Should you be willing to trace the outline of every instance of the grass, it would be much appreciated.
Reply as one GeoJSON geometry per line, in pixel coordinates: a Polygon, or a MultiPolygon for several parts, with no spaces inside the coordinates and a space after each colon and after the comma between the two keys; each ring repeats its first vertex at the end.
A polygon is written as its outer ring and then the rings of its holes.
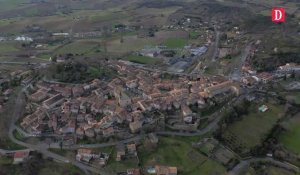
{"type": "Polygon", "coordinates": [[[168,47],[169,48],[183,48],[187,43],[187,39],[181,38],[169,38],[165,40],[164,45],[168,47]]]}
{"type": "Polygon", "coordinates": [[[269,103],[265,104],[269,107],[269,110],[264,113],[258,112],[258,107],[261,105],[252,105],[250,108],[250,115],[244,116],[242,120],[236,122],[229,126],[228,130],[224,134],[225,138],[231,146],[236,147],[242,146],[245,150],[242,152],[246,152],[255,146],[259,145],[276,123],[278,119],[282,117],[283,106],[282,106],[269,103]]]}
{"type": "Polygon", "coordinates": [[[83,172],[79,169],[71,164],[64,164],[53,162],[47,161],[43,167],[39,172],[39,175],[63,175],[61,174],[68,175],[76,175],[83,174],[83,172]]]}
{"type": "Polygon", "coordinates": [[[2,156],[1,158],[0,156],[0,164],[2,165],[6,165],[14,163],[13,162],[13,158],[11,157],[2,156]]]}
{"type": "Polygon", "coordinates": [[[3,10],[9,10],[14,9],[20,6],[24,3],[27,3],[31,1],[29,0],[0,0],[0,9],[3,10]]]}
{"type": "Polygon", "coordinates": [[[185,141],[185,139],[177,139],[164,137],[160,137],[160,142],[158,148],[154,152],[150,152],[143,147],[139,151],[140,159],[142,164],[145,169],[150,166],[161,165],[172,166],[176,166],[182,175],[192,175],[207,174],[205,175],[214,174],[222,174],[225,172],[225,168],[216,162],[208,158],[200,153],[196,150],[191,147],[191,143],[189,141],[185,141]]]}
{"type": "Polygon", "coordinates": [[[63,175],[61,174],[68,175],[79,175],[84,174],[81,170],[71,164],[59,163],[53,161],[42,159],[35,157],[31,156],[30,160],[23,163],[24,164],[14,165],[12,163],[12,158],[4,157],[0,157],[0,174],[12,174],[10,175],[17,174],[29,174],[48,175],[63,175]]]}
{"type": "Polygon", "coordinates": [[[197,39],[199,36],[199,32],[195,31],[193,31],[189,33],[189,38],[192,39],[197,39]]]}
{"type": "Polygon", "coordinates": [[[81,55],[81,54],[85,55],[97,52],[100,52],[100,43],[94,41],[78,40],[80,41],[76,41],[69,44],[65,45],[54,52],[57,54],[69,54],[67,53],[77,54],[81,55]]]}
{"type": "Polygon", "coordinates": [[[280,142],[290,151],[297,154],[300,154],[300,118],[299,116],[296,117],[291,119],[288,123],[288,127],[287,131],[282,133],[279,138],[280,142]]]}
{"type": "Polygon", "coordinates": [[[13,150],[19,150],[24,149],[26,148],[20,145],[16,144],[10,140],[8,139],[1,139],[0,142],[0,149],[13,150]]]}
{"type": "Polygon", "coordinates": [[[19,50],[16,45],[16,43],[12,42],[0,42],[0,53],[2,54],[12,52],[19,51],[19,50]]]}
{"type": "Polygon", "coordinates": [[[108,39],[107,44],[107,50],[109,53],[120,54],[129,53],[133,51],[138,51],[146,46],[152,46],[158,44],[158,39],[154,38],[139,38],[135,35],[123,35],[123,42],[121,42],[121,37],[119,36],[108,39]]]}
{"type": "Polygon", "coordinates": [[[292,99],[295,103],[299,105],[300,103],[300,92],[290,92],[286,94],[286,96],[288,99],[292,99]]]}
{"type": "Polygon", "coordinates": [[[119,162],[115,160],[117,154],[116,149],[115,149],[111,147],[108,147],[104,148],[95,149],[93,150],[103,152],[107,153],[110,153],[112,150],[112,154],[110,156],[109,160],[107,164],[104,168],[106,171],[112,174],[115,174],[119,172],[126,172],[127,169],[134,168],[138,168],[138,162],[137,158],[133,158],[127,159],[120,161],[119,162]]]}
{"type": "Polygon", "coordinates": [[[127,57],[127,60],[135,63],[144,64],[148,64],[152,65],[157,64],[161,62],[161,60],[162,59],[149,57],[145,56],[131,55],[127,57]]]}
{"type": "Polygon", "coordinates": [[[16,130],[14,130],[13,133],[14,137],[18,140],[23,140],[24,138],[22,134],[21,134],[16,130]]]}

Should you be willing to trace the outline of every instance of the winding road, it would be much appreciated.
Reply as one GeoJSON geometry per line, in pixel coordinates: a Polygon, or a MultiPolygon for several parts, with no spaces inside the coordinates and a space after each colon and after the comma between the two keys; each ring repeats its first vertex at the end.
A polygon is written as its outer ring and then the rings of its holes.
{"type": "Polygon", "coordinates": [[[293,165],[288,163],[275,160],[272,158],[266,157],[268,158],[254,158],[246,160],[241,161],[239,164],[235,166],[232,170],[228,172],[228,175],[237,175],[244,169],[252,163],[259,162],[267,162],[282,168],[284,168],[290,171],[293,171],[299,173],[299,168],[293,165]]]}

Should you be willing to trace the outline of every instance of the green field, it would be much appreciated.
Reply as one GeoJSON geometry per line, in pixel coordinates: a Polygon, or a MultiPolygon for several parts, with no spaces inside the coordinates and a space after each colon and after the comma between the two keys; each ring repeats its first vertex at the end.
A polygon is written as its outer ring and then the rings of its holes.
{"type": "Polygon", "coordinates": [[[13,42],[0,42],[0,54],[3,54],[12,52],[19,51],[19,49],[17,47],[17,43],[13,42]]]}
{"type": "Polygon", "coordinates": [[[152,65],[154,64],[158,64],[162,61],[160,60],[162,59],[149,57],[145,56],[131,55],[127,57],[127,60],[135,63],[144,64],[148,64],[152,65]]]}
{"type": "Polygon", "coordinates": [[[269,107],[269,110],[263,113],[258,111],[258,107],[261,105],[252,105],[249,111],[252,111],[246,116],[244,116],[242,120],[236,122],[229,126],[223,136],[226,141],[228,145],[234,149],[241,147],[244,150],[240,150],[240,153],[246,153],[252,148],[260,144],[267,135],[272,128],[273,128],[279,118],[280,119],[283,115],[283,106],[282,106],[269,103],[265,104],[269,107]]]}
{"type": "Polygon", "coordinates": [[[187,39],[181,38],[169,38],[165,40],[164,45],[168,47],[169,48],[183,48],[187,43],[187,39]]]}
{"type": "Polygon", "coordinates": [[[296,104],[300,104],[300,92],[288,92],[290,93],[286,93],[287,100],[288,99],[289,99],[293,100],[296,104]]]}
{"type": "Polygon", "coordinates": [[[26,148],[20,145],[18,145],[8,139],[1,139],[0,142],[0,149],[13,150],[18,150],[26,148]]]}
{"type": "Polygon", "coordinates": [[[64,164],[53,162],[47,162],[39,172],[39,175],[63,175],[61,174],[68,175],[76,175],[83,174],[83,172],[79,169],[71,164],[64,164]]]}
{"type": "Polygon", "coordinates": [[[23,5],[21,4],[28,3],[30,2],[30,0],[0,0],[0,9],[3,10],[9,10],[17,8],[21,6],[23,5]]]}
{"type": "Polygon", "coordinates": [[[225,170],[223,166],[212,160],[203,155],[196,150],[192,148],[191,143],[182,139],[162,137],[159,144],[158,148],[154,152],[150,152],[143,147],[139,151],[139,155],[142,165],[146,168],[150,166],[160,165],[173,166],[177,167],[180,174],[185,175],[196,175],[203,174],[207,175],[214,174],[224,174],[225,170]]]}
{"type": "Polygon", "coordinates": [[[198,38],[200,33],[196,31],[193,31],[189,33],[189,38],[192,39],[197,39],[198,38]]]}
{"type": "Polygon", "coordinates": [[[82,40],[78,40],[78,41],[73,42],[57,49],[54,53],[59,54],[69,54],[67,53],[77,54],[82,55],[80,54],[87,55],[94,54],[98,52],[101,52],[100,48],[100,44],[99,42],[91,41],[82,40]]]}
{"type": "Polygon", "coordinates": [[[297,154],[300,154],[300,120],[300,116],[298,116],[296,117],[291,119],[288,123],[288,129],[287,131],[282,133],[279,138],[280,142],[290,151],[297,154]]]}
{"type": "Polygon", "coordinates": [[[107,164],[104,168],[107,172],[111,174],[115,174],[119,172],[123,172],[127,170],[127,169],[134,168],[138,168],[138,160],[136,158],[132,158],[124,160],[123,160],[119,162],[115,160],[116,156],[116,151],[114,150],[112,155],[111,155],[110,159],[107,164]]]}

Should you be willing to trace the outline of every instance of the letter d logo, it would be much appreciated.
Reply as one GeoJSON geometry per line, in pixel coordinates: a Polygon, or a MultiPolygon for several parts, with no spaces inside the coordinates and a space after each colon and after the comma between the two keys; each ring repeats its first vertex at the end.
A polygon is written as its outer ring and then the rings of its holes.
{"type": "Polygon", "coordinates": [[[272,21],[275,22],[285,22],[285,10],[282,8],[273,8],[272,11],[272,21]]]}

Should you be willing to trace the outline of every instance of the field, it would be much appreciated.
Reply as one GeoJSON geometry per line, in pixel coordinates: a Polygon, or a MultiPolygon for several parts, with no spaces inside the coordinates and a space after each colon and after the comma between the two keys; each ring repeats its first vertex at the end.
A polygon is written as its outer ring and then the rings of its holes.
{"type": "Polygon", "coordinates": [[[16,144],[8,139],[1,139],[0,142],[0,147],[1,149],[12,150],[18,150],[25,149],[24,147],[16,144]]]}
{"type": "Polygon", "coordinates": [[[193,31],[189,33],[189,38],[192,39],[197,39],[199,37],[200,33],[196,31],[193,31]]]}
{"type": "Polygon", "coordinates": [[[8,10],[17,8],[21,6],[21,4],[27,3],[31,1],[29,0],[0,0],[0,10],[8,10]]]}
{"type": "Polygon", "coordinates": [[[110,158],[108,162],[107,166],[104,167],[104,168],[107,172],[111,174],[115,174],[119,172],[123,172],[127,170],[127,169],[134,168],[138,168],[138,160],[135,158],[134,158],[123,160],[119,162],[115,160],[116,156],[116,153],[115,148],[113,152],[113,153],[110,158]]]}
{"type": "Polygon", "coordinates": [[[128,53],[133,51],[137,51],[144,48],[145,46],[154,45],[157,43],[155,38],[139,38],[135,35],[131,36],[124,36],[123,38],[123,42],[121,42],[121,37],[109,39],[107,42],[107,50],[109,53],[116,54],[123,54],[128,53]]]}
{"type": "Polygon", "coordinates": [[[121,36],[117,36],[109,38],[106,45],[107,45],[107,51],[112,54],[122,54],[129,53],[133,51],[138,51],[148,46],[165,45],[171,48],[181,48],[186,45],[188,40],[184,38],[188,38],[188,33],[184,31],[159,31],[157,32],[156,32],[154,37],[150,37],[140,38],[133,34],[121,36]],[[121,37],[123,41],[122,43],[121,41],[121,37]]]}
{"type": "Polygon", "coordinates": [[[131,55],[127,57],[127,60],[135,63],[144,64],[148,64],[152,65],[157,64],[161,62],[161,59],[157,58],[153,57],[155,58],[145,56],[131,55]]]}
{"type": "Polygon", "coordinates": [[[81,170],[80,170],[76,167],[70,164],[64,164],[52,162],[47,162],[39,172],[39,175],[60,175],[62,174],[67,175],[71,175],[82,174],[81,170]]]}
{"type": "Polygon", "coordinates": [[[296,104],[300,104],[300,92],[288,92],[290,93],[286,93],[286,98],[289,99],[293,100],[296,104]]]}
{"type": "Polygon", "coordinates": [[[63,46],[54,51],[55,54],[66,54],[71,53],[75,55],[77,54],[80,55],[89,55],[94,54],[101,51],[100,48],[100,42],[96,41],[79,40],[63,46]]]}
{"type": "MultiPolygon", "coordinates": [[[[36,167],[35,167],[36,165],[35,164],[31,164],[32,168],[35,168],[35,172],[38,172],[38,175],[63,175],[61,174],[68,175],[78,175],[83,173],[82,171],[70,164],[63,164],[50,161],[46,160],[43,160],[43,162],[42,166],[36,167]]],[[[21,165],[16,165],[8,164],[12,162],[10,161],[12,160],[8,159],[1,158],[0,163],[0,173],[3,174],[28,174],[28,170],[25,171],[26,167],[22,167],[21,165]]]]}
{"type": "Polygon", "coordinates": [[[283,116],[283,108],[282,106],[269,103],[265,104],[269,107],[269,110],[264,113],[258,111],[258,107],[261,105],[252,105],[250,108],[250,113],[246,116],[244,116],[242,120],[236,122],[229,126],[223,136],[225,139],[227,144],[234,150],[239,149],[240,154],[246,153],[252,148],[259,145],[279,119],[283,116]]]}
{"type": "Polygon", "coordinates": [[[154,152],[150,152],[143,147],[139,151],[139,153],[142,165],[146,168],[150,166],[159,165],[173,166],[177,166],[180,174],[185,175],[196,175],[203,174],[207,175],[214,174],[222,174],[225,172],[225,168],[221,165],[203,155],[196,150],[192,148],[189,141],[184,140],[171,138],[161,137],[159,147],[154,152]]]}
{"type": "Polygon", "coordinates": [[[18,44],[14,42],[0,42],[0,54],[2,55],[7,53],[19,51],[18,44]]]}
{"type": "Polygon", "coordinates": [[[300,154],[300,120],[300,116],[298,116],[296,117],[289,120],[291,121],[288,121],[288,129],[287,131],[282,133],[279,138],[280,142],[290,151],[297,154],[300,154]]]}
{"type": "Polygon", "coordinates": [[[164,43],[164,45],[168,47],[169,48],[183,48],[187,43],[187,39],[183,38],[171,38],[167,39],[164,43]]]}

